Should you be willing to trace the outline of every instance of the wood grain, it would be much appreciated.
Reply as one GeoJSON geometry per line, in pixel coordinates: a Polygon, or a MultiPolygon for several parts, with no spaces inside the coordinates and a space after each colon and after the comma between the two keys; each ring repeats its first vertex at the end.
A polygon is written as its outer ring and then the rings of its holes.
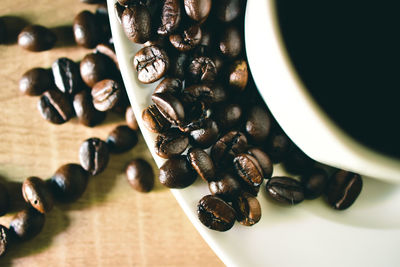
{"type": "MultiPolygon", "coordinates": [[[[221,262],[203,240],[189,221],[169,191],[156,182],[156,189],[148,194],[139,193],[131,189],[123,173],[125,164],[131,159],[140,157],[150,161],[157,175],[156,167],[141,137],[139,143],[132,151],[119,155],[112,155],[110,164],[104,173],[91,178],[86,192],[77,202],[67,205],[57,205],[46,217],[45,227],[40,235],[29,241],[11,247],[8,254],[0,259],[0,266],[193,266],[222,266],[221,262]]],[[[81,125],[74,119],[63,125],[53,125],[42,119],[37,109],[38,97],[30,97],[20,94],[18,87],[19,78],[27,70],[33,67],[50,67],[53,61],[62,55],[78,61],[91,50],[78,47],[69,39],[64,36],[52,50],[39,53],[25,51],[13,43],[0,46],[0,180],[5,181],[13,192],[13,211],[17,211],[21,200],[20,183],[28,176],[39,176],[47,180],[60,165],[71,162],[78,162],[78,150],[81,142],[87,138],[95,136],[104,139],[116,125],[124,123],[123,116],[116,114],[108,114],[106,121],[96,128],[89,128],[81,125]]],[[[10,37],[15,36],[22,21],[33,24],[40,24],[58,30],[71,26],[74,15],[84,9],[95,10],[96,6],[84,4],[77,0],[38,0],[34,1],[18,0],[1,0],[0,9],[0,16],[6,16],[11,25],[10,37]]],[[[0,217],[0,223],[8,226],[13,213],[0,217]]]]}

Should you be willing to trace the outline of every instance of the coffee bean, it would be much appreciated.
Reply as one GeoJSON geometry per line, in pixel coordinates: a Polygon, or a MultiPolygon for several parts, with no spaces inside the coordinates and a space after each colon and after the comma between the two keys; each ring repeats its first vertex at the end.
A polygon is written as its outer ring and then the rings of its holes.
{"type": "Polygon", "coordinates": [[[73,101],[73,105],[75,112],[75,113],[78,118],[80,123],[87,126],[92,127],[99,124],[104,120],[106,116],[106,112],[101,112],[94,108],[91,93],[87,90],[83,90],[75,95],[73,101]]]}
{"type": "Polygon", "coordinates": [[[159,177],[160,183],[169,188],[183,188],[187,187],[192,184],[193,184],[197,177],[186,157],[182,155],[178,156],[168,159],[160,168],[159,177]]]}
{"type": "Polygon", "coordinates": [[[121,23],[124,31],[128,39],[133,42],[142,44],[149,40],[151,36],[151,16],[149,10],[145,6],[139,5],[135,5],[133,6],[128,6],[123,12],[121,18],[121,23]]]}
{"type": "Polygon", "coordinates": [[[92,175],[96,175],[102,172],[106,167],[108,163],[109,159],[109,150],[107,144],[103,141],[97,138],[89,138],[83,142],[80,148],[79,152],[79,156],[80,162],[82,167],[92,175]]]}
{"type": "Polygon", "coordinates": [[[167,35],[171,33],[178,28],[179,25],[181,20],[181,8],[180,1],[178,0],[167,0],[162,3],[164,4],[163,5],[161,11],[161,23],[159,27],[158,28],[157,33],[161,35],[167,35]]]}
{"type": "Polygon", "coordinates": [[[273,172],[273,164],[269,156],[260,149],[255,147],[248,149],[248,153],[254,157],[256,159],[260,166],[263,171],[263,175],[264,179],[269,179],[271,176],[273,172]]]}
{"type": "Polygon", "coordinates": [[[46,183],[41,179],[37,177],[29,177],[25,179],[22,185],[22,194],[26,202],[30,203],[30,205],[38,211],[42,213],[48,213],[53,207],[53,197],[46,183]]]}
{"type": "Polygon", "coordinates": [[[235,103],[226,103],[216,108],[216,110],[214,114],[214,118],[217,123],[217,124],[221,130],[226,130],[230,129],[235,126],[240,122],[242,115],[242,109],[240,105],[235,103]]]}
{"type": "Polygon", "coordinates": [[[279,163],[285,159],[289,151],[291,146],[291,142],[290,140],[284,132],[280,130],[273,130],[269,135],[269,136],[266,142],[265,150],[270,157],[274,164],[275,163],[279,163]]]}
{"type": "Polygon", "coordinates": [[[63,57],[56,60],[52,65],[52,72],[56,86],[61,92],[72,95],[76,93],[82,89],[82,81],[81,79],[79,65],[68,58],[63,57]]]}
{"type": "Polygon", "coordinates": [[[240,224],[247,226],[251,226],[257,223],[261,218],[261,207],[259,202],[257,198],[246,192],[243,192],[238,198],[233,201],[233,206],[236,212],[237,218],[240,224]]]}
{"type": "Polygon", "coordinates": [[[147,192],[151,191],[154,185],[154,173],[152,168],[150,164],[146,161],[142,159],[135,159],[130,162],[127,166],[126,171],[126,176],[130,184],[136,191],[143,192],[147,192]]]}
{"type": "Polygon", "coordinates": [[[295,174],[303,174],[310,170],[313,166],[315,162],[310,158],[296,146],[293,144],[284,162],[283,163],[283,167],[289,172],[295,174]]]}
{"type": "Polygon", "coordinates": [[[129,106],[126,110],[125,116],[125,120],[129,128],[133,129],[131,130],[139,131],[139,128],[135,115],[131,106],[129,106]]]}
{"type": "Polygon", "coordinates": [[[110,132],[107,138],[106,142],[110,150],[110,152],[115,153],[122,153],[131,150],[138,142],[138,137],[137,132],[125,125],[119,125],[110,132]]]}
{"type": "Polygon", "coordinates": [[[242,10],[242,1],[238,0],[219,0],[214,3],[215,5],[216,15],[219,20],[223,22],[230,22],[238,18],[242,10]]]}
{"type": "Polygon", "coordinates": [[[214,162],[218,167],[223,165],[232,163],[232,161],[236,154],[239,154],[245,152],[247,148],[247,139],[243,133],[236,131],[230,131],[219,139],[211,148],[211,156],[214,162]]]}
{"type": "Polygon", "coordinates": [[[220,37],[219,45],[219,49],[222,55],[223,55],[227,58],[232,59],[237,57],[242,51],[243,42],[242,39],[241,34],[238,28],[232,25],[233,26],[228,26],[222,33],[220,37]]]}
{"type": "Polygon", "coordinates": [[[118,69],[119,69],[119,65],[118,60],[116,55],[114,46],[111,44],[106,43],[102,43],[97,45],[96,46],[96,52],[99,53],[100,53],[106,56],[112,60],[118,69]]]}
{"type": "Polygon", "coordinates": [[[206,20],[211,10],[212,2],[211,0],[184,0],[184,3],[186,14],[192,19],[199,22],[202,22],[206,20]]]}
{"type": "Polygon", "coordinates": [[[93,104],[96,109],[100,111],[105,111],[110,110],[116,106],[121,99],[123,89],[121,85],[117,82],[113,80],[109,79],[105,79],[98,82],[92,87],[91,93],[93,100],[93,104]]]}
{"type": "Polygon", "coordinates": [[[263,171],[259,163],[256,158],[248,154],[239,154],[234,158],[233,162],[235,170],[239,177],[241,177],[245,183],[246,182],[249,185],[255,187],[261,185],[264,179],[263,175],[263,171]]]}
{"type": "Polygon", "coordinates": [[[45,221],[45,215],[41,213],[30,207],[17,213],[12,219],[10,223],[10,230],[19,240],[23,241],[28,240],[34,237],[40,233],[43,228],[45,221]]]}
{"type": "Polygon", "coordinates": [[[89,175],[80,165],[76,164],[65,164],[60,167],[53,175],[50,180],[51,189],[53,193],[54,198],[61,202],[69,203],[74,201],[81,197],[87,187],[89,175]]]}
{"type": "Polygon", "coordinates": [[[352,205],[358,197],[362,190],[363,182],[359,174],[346,171],[342,170],[338,170],[331,178],[328,183],[326,190],[326,194],[328,203],[334,208],[338,210],[342,210],[346,209],[352,205]]]}
{"type": "Polygon", "coordinates": [[[189,144],[189,140],[186,134],[182,133],[176,128],[172,128],[164,133],[157,136],[155,143],[155,153],[159,156],[163,158],[170,158],[174,156],[182,154],[185,151],[189,144]]]}
{"type": "Polygon", "coordinates": [[[10,235],[9,230],[8,228],[0,224],[0,258],[4,255],[5,255],[8,249],[11,239],[10,235]]]}
{"type": "Polygon", "coordinates": [[[199,219],[204,225],[210,229],[223,232],[228,230],[232,228],[234,224],[236,217],[235,210],[231,206],[221,199],[216,196],[210,195],[205,196],[199,201],[197,209],[199,219]]]}
{"type": "Polygon", "coordinates": [[[214,98],[213,92],[210,87],[210,86],[203,84],[196,84],[185,88],[182,93],[182,101],[189,105],[194,105],[191,103],[197,103],[201,102],[207,104],[208,107],[210,105],[214,98]]]}
{"type": "Polygon", "coordinates": [[[145,84],[154,82],[163,77],[167,71],[169,66],[169,58],[164,50],[156,46],[148,46],[150,47],[145,47],[138,51],[135,56],[133,60],[134,67],[138,73],[138,80],[145,84]]]}
{"type": "Polygon", "coordinates": [[[169,70],[170,76],[179,78],[180,79],[184,79],[186,70],[189,63],[189,59],[190,59],[187,53],[180,52],[176,52],[174,53],[170,53],[170,66],[169,70]]]}
{"type": "Polygon", "coordinates": [[[229,86],[233,89],[237,91],[241,91],[245,90],[248,80],[249,73],[247,64],[245,60],[236,60],[230,67],[228,71],[228,80],[229,86]]]}
{"type": "Polygon", "coordinates": [[[269,134],[271,126],[271,120],[267,110],[264,106],[258,105],[254,106],[248,111],[245,125],[246,133],[255,144],[263,144],[266,140],[269,134]]]}
{"type": "Polygon", "coordinates": [[[283,204],[287,204],[292,205],[300,203],[304,200],[304,191],[301,183],[296,180],[292,178],[286,177],[273,177],[266,183],[266,189],[269,196],[276,201],[283,204]]]}
{"type": "Polygon", "coordinates": [[[54,87],[52,74],[49,70],[41,68],[34,68],[25,72],[22,76],[19,82],[19,88],[22,93],[31,96],[36,96],[40,95],[45,91],[49,90],[54,87]]]}
{"type": "Polygon", "coordinates": [[[305,199],[313,199],[317,198],[322,195],[322,194],[325,190],[328,183],[328,175],[326,171],[320,168],[313,168],[313,169],[306,173],[305,175],[301,176],[301,181],[303,185],[304,189],[304,195],[305,199]]]}
{"type": "Polygon", "coordinates": [[[95,15],[89,11],[85,10],[77,14],[74,19],[73,23],[73,27],[74,37],[77,44],[84,47],[89,48],[94,48],[101,40],[101,33],[98,22],[95,15]]]}
{"type": "Polygon", "coordinates": [[[56,42],[57,39],[55,34],[47,28],[40,25],[30,25],[21,30],[18,36],[18,44],[23,48],[30,51],[37,52],[48,50],[52,48],[56,42]]]}
{"type": "Polygon", "coordinates": [[[142,118],[144,125],[149,131],[157,133],[161,133],[166,131],[166,130],[170,128],[171,124],[167,119],[163,116],[155,105],[151,105],[142,111],[142,118]]]}
{"type": "Polygon", "coordinates": [[[155,89],[153,93],[153,94],[160,93],[169,93],[175,96],[179,95],[183,88],[182,82],[180,79],[176,78],[167,77],[161,81],[155,89]]]}
{"type": "Polygon", "coordinates": [[[199,148],[192,148],[188,150],[187,156],[189,161],[194,169],[204,181],[209,182],[210,182],[215,179],[216,171],[216,169],[212,160],[210,156],[203,150],[199,148]]]}
{"type": "Polygon", "coordinates": [[[225,88],[224,87],[221,83],[217,83],[212,86],[209,87],[211,88],[213,97],[212,102],[214,104],[218,104],[227,101],[228,97],[228,95],[225,88]]]}
{"type": "Polygon", "coordinates": [[[73,117],[74,113],[72,105],[68,97],[64,94],[57,90],[49,90],[44,93],[41,97],[38,103],[38,108],[43,118],[54,124],[60,124],[64,123],[73,117]]]}
{"type": "Polygon", "coordinates": [[[10,204],[10,198],[7,187],[2,183],[0,181],[0,216],[2,216],[6,214],[8,212],[10,204]]]}
{"type": "Polygon", "coordinates": [[[219,134],[219,130],[217,124],[211,119],[204,119],[202,126],[197,129],[193,130],[189,132],[190,136],[190,140],[193,145],[204,149],[209,147],[215,143],[218,139],[219,134]]]}
{"type": "Polygon", "coordinates": [[[188,67],[187,77],[189,82],[193,84],[200,83],[209,83],[213,82],[216,78],[217,72],[215,64],[209,57],[195,57],[190,63],[188,67]]]}
{"type": "Polygon", "coordinates": [[[223,172],[225,173],[221,173],[216,176],[217,177],[215,181],[210,181],[208,185],[211,194],[219,197],[226,201],[230,202],[237,198],[242,189],[240,184],[233,174],[232,174],[228,172],[223,172]]]}
{"type": "Polygon", "coordinates": [[[202,38],[202,33],[201,28],[197,25],[193,25],[188,28],[184,30],[181,33],[173,34],[169,36],[170,43],[179,51],[184,52],[189,51],[195,48],[200,42],[202,38]]]}
{"type": "Polygon", "coordinates": [[[172,94],[168,93],[157,93],[152,95],[152,100],[158,109],[165,118],[173,124],[176,125],[181,124],[185,119],[185,113],[184,108],[181,102],[175,97],[172,94]]]}
{"type": "Polygon", "coordinates": [[[111,78],[115,75],[116,68],[112,61],[106,56],[102,54],[98,53],[90,53],[85,56],[82,60],[80,64],[80,72],[82,79],[91,89],[96,83],[105,79],[111,78]]]}

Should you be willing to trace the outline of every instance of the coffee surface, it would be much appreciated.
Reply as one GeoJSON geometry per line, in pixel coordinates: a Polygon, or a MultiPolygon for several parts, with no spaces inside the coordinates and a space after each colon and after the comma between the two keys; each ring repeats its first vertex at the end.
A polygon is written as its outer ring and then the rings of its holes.
{"type": "Polygon", "coordinates": [[[289,55],[299,76],[311,94],[330,117],[346,132],[360,142],[375,150],[395,157],[400,158],[400,128],[397,123],[400,112],[399,98],[400,84],[400,40],[396,34],[400,27],[399,5],[394,2],[334,1],[276,1],[277,12],[281,33],[289,55]]]}

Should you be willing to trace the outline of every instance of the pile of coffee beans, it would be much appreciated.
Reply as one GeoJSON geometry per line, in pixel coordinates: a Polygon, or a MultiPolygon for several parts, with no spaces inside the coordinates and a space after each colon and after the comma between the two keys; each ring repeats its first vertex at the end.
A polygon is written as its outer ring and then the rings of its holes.
{"type": "Polygon", "coordinates": [[[318,164],[302,152],[285,134],[271,115],[256,89],[249,70],[243,45],[243,26],[245,1],[237,0],[214,1],[210,0],[167,0],[163,1],[117,0],[115,9],[123,29],[128,39],[144,46],[135,55],[132,62],[140,82],[147,84],[161,80],[152,94],[152,105],[143,110],[142,117],[144,124],[149,131],[158,133],[154,148],[157,155],[168,160],[160,168],[159,181],[168,188],[184,188],[191,185],[199,175],[208,185],[211,195],[204,196],[198,203],[198,217],[206,227],[219,231],[229,230],[236,220],[243,225],[252,226],[261,219],[261,208],[256,196],[260,189],[266,190],[268,196],[278,203],[292,205],[324,195],[328,203],[335,209],[346,209],[356,200],[363,186],[360,175],[318,164]],[[281,163],[288,172],[301,178],[272,176],[275,163],[281,163]]]}

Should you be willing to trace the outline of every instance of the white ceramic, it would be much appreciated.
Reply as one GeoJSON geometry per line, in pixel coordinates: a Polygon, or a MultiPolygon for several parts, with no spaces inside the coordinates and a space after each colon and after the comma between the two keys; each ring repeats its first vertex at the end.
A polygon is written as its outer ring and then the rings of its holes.
{"type": "Polygon", "coordinates": [[[376,178],[400,183],[400,160],[379,154],[360,144],[350,137],[334,124],[315,102],[300,80],[286,52],[280,32],[275,10],[275,0],[249,0],[247,5],[245,27],[246,49],[250,68],[257,86],[272,113],[286,133],[304,152],[312,158],[325,164],[367,175],[376,178]]]}
{"type": "MultiPolygon", "coordinates": [[[[267,198],[265,191],[261,190],[258,198],[262,207],[263,216],[259,223],[252,227],[247,227],[236,224],[229,232],[221,233],[210,230],[203,226],[197,219],[196,208],[199,199],[209,193],[206,184],[199,179],[195,184],[183,190],[171,190],[180,205],[190,220],[205,240],[226,265],[231,266],[363,266],[400,266],[400,260],[398,246],[400,238],[400,187],[370,179],[365,178],[363,191],[355,204],[348,210],[340,212],[335,211],[328,207],[322,200],[306,201],[295,207],[282,207],[270,202],[267,198]]],[[[132,58],[139,48],[126,39],[113,11],[114,0],[108,0],[111,26],[119,63],[126,88],[143,135],[158,166],[162,164],[164,160],[155,155],[153,149],[155,135],[146,130],[141,120],[141,111],[150,104],[150,96],[155,85],[143,85],[138,82],[132,63],[132,58]]],[[[285,174],[279,166],[274,169],[274,175],[280,175],[285,174]]],[[[259,0],[248,0],[249,5],[253,2],[262,2],[259,0]]]]}

